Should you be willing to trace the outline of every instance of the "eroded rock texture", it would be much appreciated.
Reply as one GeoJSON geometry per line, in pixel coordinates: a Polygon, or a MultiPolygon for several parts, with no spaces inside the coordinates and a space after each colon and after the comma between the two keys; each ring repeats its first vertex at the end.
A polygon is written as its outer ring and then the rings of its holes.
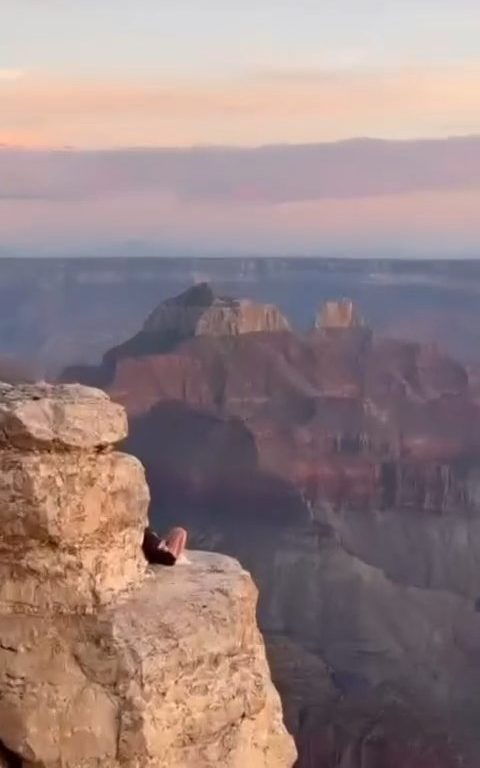
{"type": "Polygon", "coordinates": [[[2,533],[0,548],[0,758],[9,766],[88,768],[92,767],[213,768],[290,768],[295,758],[294,744],[284,729],[278,695],[273,687],[255,617],[256,591],[250,577],[236,562],[222,556],[192,553],[193,565],[147,569],[140,547],[149,499],[142,466],[135,458],[115,451],[112,445],[126,434],[124,409],[112,403],[103,393],[78,386],[18,386],[0,388],[0,510],[2,533]]]}

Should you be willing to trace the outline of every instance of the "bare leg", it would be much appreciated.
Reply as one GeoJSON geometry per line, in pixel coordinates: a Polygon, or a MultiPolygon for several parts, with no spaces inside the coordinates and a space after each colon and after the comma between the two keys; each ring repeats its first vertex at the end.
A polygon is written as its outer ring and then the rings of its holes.
{"type": "Polygon", "coordinates": [[[182,556],[185,550],[187,539],[187,531],[184,529],[179,527],[175,527],[168,533],[165,539],[166,546],[168,549],[177,559],[182,556]]]}

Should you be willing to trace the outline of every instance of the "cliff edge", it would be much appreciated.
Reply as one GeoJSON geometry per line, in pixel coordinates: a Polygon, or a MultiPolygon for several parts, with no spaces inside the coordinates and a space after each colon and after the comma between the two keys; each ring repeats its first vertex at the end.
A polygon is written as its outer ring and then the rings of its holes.
{"type": "Polygon", "coordinates": [[[52,387],[46,385],[0,386],[0,509],[2,532],[0,547],[0,760],[5,766],[87,768],[147,767],[164,768],[289,768],[295,760],[295,748],[283,725],[280,702],[271,680],[255,616],[257,593],[249,574],[235,561],[216,554],[192,553],[192,564],[171,569],[145,567],[140,547],[149,499],[142,466],[136,459],[114,450],[114,444],[126,434],[125,412],[101,392],[76,385],[52,387]]]}

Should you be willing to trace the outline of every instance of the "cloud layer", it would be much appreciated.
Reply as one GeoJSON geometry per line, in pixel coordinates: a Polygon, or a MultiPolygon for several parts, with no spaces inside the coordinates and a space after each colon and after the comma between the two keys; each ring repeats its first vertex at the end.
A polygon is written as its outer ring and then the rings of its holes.
{"type": "Polygon", "coordinates": [[[215,201],[227,203],[258,202],[267,204],[294,203],[311,200],[379,197],[427,191],[447,191],[480,188],[480,136],[439,140],[403,141],[357,140],[327,144],[288,146],[268,146],[250,149],[214,148],[176,150],[158,149],[103,151],[32,151],[4,149],[0,152],[0,199],[61,199],[98,198],[138,193],[171,197],[181,201],[215,201]]]}
{"type": "Polygon", "coordinates": [[[167,244],[176,243],[192,249],[258,250],[273,253],[288,251],[317,253],[332,249],[355,254],[384,246],[395,251],[426,248],[459,252],[474,249],[480,241],[480,137],[398,142],[360,140],[328,144],[262,147],[255,149],[216,148],[173,150],[64,151],[0,150],[0,241],[11,244],[59,244],[71,249],[84,243],[110,243],[131,239],[167,244]]]}

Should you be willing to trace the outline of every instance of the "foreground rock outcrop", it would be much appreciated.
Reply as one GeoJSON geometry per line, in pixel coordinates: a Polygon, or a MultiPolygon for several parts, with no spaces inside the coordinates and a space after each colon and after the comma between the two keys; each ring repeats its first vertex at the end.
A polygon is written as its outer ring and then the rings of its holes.
{"type": "Polygon", "coordinates": [[[121,766],[163,768],[290,768],[295,758],[293,743],[283,727],[279,698],[271,682],[262,640],[255,621],[256,590],[250,577],[235,561],[215,554],[192,553],[193,565],[167,569],[146,567],[140,547],[149,498],[141,464],[132,457],[115,451],[112,446],[126,434],[125,413],[101,392],[78,386],[25,386],[14,388],[4,384],[0,389],[0,511],[2,531],[0,542],[0,741],[6,766],[88,768],[121,766]]]}

